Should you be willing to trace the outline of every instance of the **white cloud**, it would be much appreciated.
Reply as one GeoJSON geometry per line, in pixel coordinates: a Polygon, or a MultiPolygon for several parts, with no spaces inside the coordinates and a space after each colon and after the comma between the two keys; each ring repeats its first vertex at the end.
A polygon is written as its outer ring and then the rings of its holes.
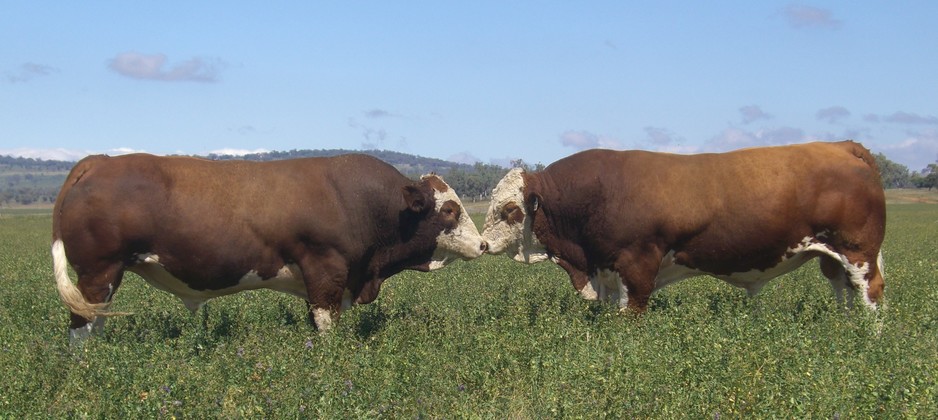
{"type": "Polygon", "coordinates": [[[671,145],[672,143],[681,142],[683,139],[665,128],[648,126],[644,128],[644,130],[648,136],[648,140],[650,143],[661,147],[671,145]]]}
{"type": "Polygon", "coordinates": [[[637,145],[638,148],[646,149],[660,152],[686,154],[696,153],[700,151],[699,146],[687,145],[684,138],[676,134],[665,128],[648,126],[643,129],[647,135],[647,140],[642,144],[637,145]]]}
{"type": "Polygon", "coordinates": [[[255,154],[266,153],[270,152],[270,150],[262,148],[253,149],[253,150],[248,149],[230,148],[224,148],[213,150],[208,152],[208,154],[213,154],[221,156],[242,156],[250,154],[255,154]]]}
{"type": "Polygon", "coordinates": [[[908,166],[910,170],[918,171],[926,167],[928,164],[938,162],[938,129],[932,129],[921,132],[909,133],[908,137],[899,143],[877,147],[891,160],[899,162],[908,166]]]}
{"type": "Polygon", "coordinates": [[[396,137],[398,138],[397,146],[404,149],[407,149],[407,138],[390,132],[383,126],[384,124],[380,121],[389,118],[407,118],[403,116],[383,109],[374,108],[363,112],[362,113],[366,122],[360,122],[354,117],[348,118],[348,126],[354,129],[360,130],[363,140],[359,147],[364,150],[383,150],[388,147],[387,141],[396,137]],[[372,123],[377,120],[375,124],[372,123]]]}
{"type": "Polygon", "coordinates": [[[790,127],[783,127],[753,131],[749,131],[734,127],[730,127],[708,141],[705,148],[710,151],[716,151],[720,152],[749,147],[780,145],[800,143],[810,140],[801,129],[790,127]]]}
{"type": "Polygon", "coordinates": [[[806,5],[791,4],[782,10],[782,13],[792,28],[805,28],[814,27],[821,28],[836,29],[841,26],[841,21],[835,19],[829,10],[806,5]]]}
{"type": "Polygon", "coordinates": [[[562,145],[575,148],[579,150],[583,150],[595,148],[616,149],[624,149],[623,143],[616,139],[608,136],[597,135],[587,131],[579,131],[569,130],[561,134],[560,139],[562,145]]]}
{"type": "Polygon", "coordinates": [[[399,115],[383,109],[374,108],[370,110],[363,112],[363,115],[367,118],[374,119],[390,117],[402,117],[399,115]]]}
{"type": "Polygon", "coordinates": [[[168,69],[164,69],[168,58],[163,54],[153,54],[149,55],[132,52],[124,52],[109,61],[108,67],[119,74],[131,78],[145,80],[168,81],[189,81],[210,83],[218,81],[218,74],[224,64],[221,60],[196,57],[178,64],[168,69]]]}
{"type": "Polygon", "coordinates": [[[105,154],[113,156],[142,152],[146,151],[123,147],[111,149],[104,151],[95,151],[61,148],[43,149],[21,148],[11,149],[0,149],[0,155],[47,160],[72,161],[77,161],[89,155],[100,154],[105,154]]]}
{"type": "Polygon", "coordinates": [[[852,113],[844,107],[840,106],[834,106],[826,108],[819,110],[816,114],[816,118],[820,120],[825,120],[830,123],[833,124],[838,122],[842,119],[849,117],[852,113]]]}
{"type": "Polygon", "coordinates": [[[690,145],[681,145],[670,145],[659,147],[655,151],[667,153],[684,154],[694,154],[706,152],[698,146],[690,145]]]}
{"type": "Polygon", "coordinates": [[[887,116],[883,116],[883,120],[887,122],[905,124],[919,124],[938,125],[938,117],[930,116],[921,116],[917,114],[900,111],[887,116]]]}
{"type": "Polygon", "coordinates": [[[481,162],[481,160],[467,151],[464,151],[450,156],[446,159],[451,162],[462,163],[472,165],[478,162],[481,162]]]}
{"type": "Polygon", "coordinates": [[[748,124],[754,121],[764,119],[771,119],[772,115],[765,113],[759,106],[755,105],[747,105],[738,109],[742,117],[742,121],[744,124],[748,124]]]}
{"type": "Polygon", "coordinates": [[[15,71],[4,72],[4,78],[10,83],[24,83],[32,80],[38,77],[48,76],[59,71],[57,68],[46,65],[29,62],[23,64],[15,71]]]}

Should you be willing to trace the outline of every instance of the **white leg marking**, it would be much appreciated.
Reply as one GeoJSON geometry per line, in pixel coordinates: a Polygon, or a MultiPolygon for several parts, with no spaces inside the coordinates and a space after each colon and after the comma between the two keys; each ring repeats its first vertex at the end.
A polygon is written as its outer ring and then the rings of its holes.
{"type": "Polygon", "coordinates": [[[313,309],[314,320],[320,332],[325,332],[331,329],[333,324],[332,314],[329,310],[320,308],[313,309]]]}
{"type": "Polygon", "coordinates": [[[93,326],[91,322],[82,327],[71,329],[69,329],[69,339],[70,345],[77,345],[83,342],[92,335],[92,330],[93,326]]]}
{"type": "Polygon", "coordinates": [[[852,310],[854,306],[854,302],[856,297],[856,290],[852,288],[847,287],[846,289],[845,287],[846,293],[846,308],[852,310]]]}
{"type": "Polygon", "coordinates": [[[204,304],[206,300],[186,298],[181,298],[182,301],[186,308],[194,315],[204,304]]]}
{"type": "Polygon", "coordinates": [[[105,323],[107,319],[107,317],[98,316],[100,317],[95,317],[95,319],[90,323],[91,327],[91,332],[94,334],[99,334],[103,332],[105,323]]]}
{"type": "Polygon", "coordinates": [[[836,301],[839,306],[843,307],[852,304],[852,295],[850,301],[845,301],[845,292],[849,289],[847,286],[847,277],[844,271],[841,269],[836,277],[832,279],[829,279],[831,285],[834,291],[836,301]]]}
{"type": "Polygon", "coordinates": [[[79,328],[69,329],[69,337],[70,345],[75,345],[80,344],[85,340],[93,335],[99,335],[104,332],[104,327],[107,317],[99,316],[93,318],[90,322],[79,328]]]}
{"type": "Polygon", "coordinates": [[[590,288],[597,297],[594,299],[604,300],[617,303],[620,308],[626,308],[628,305],[628,300],[627,287],[624,285],[620,275],[613,270],[603,269],[596,272],[589,280],[588,286],[583,289],[590,288]]]}
{"type": "Polygon", "coordinates": [[[870,268],[870,264],[866,262],[858,264],[850,264],[846,256],[841,255],[841,259],[846,270],[847,276],[854,287],[847,289],[847,306],[852,309],[854,300],[857,292],[861,293],[864,303],[871,309],[876,309],[876,303],[871,300],[868,295],[869,285],[866,278],[870,268]]]}
{"type": "Polygon", "coordinates": [[[593,285],[595,281],[591,278],[582,289],[579,290],[580,295],[585,299],[590,300],[598,300],[598,294],[596,290],[593,285]]]}

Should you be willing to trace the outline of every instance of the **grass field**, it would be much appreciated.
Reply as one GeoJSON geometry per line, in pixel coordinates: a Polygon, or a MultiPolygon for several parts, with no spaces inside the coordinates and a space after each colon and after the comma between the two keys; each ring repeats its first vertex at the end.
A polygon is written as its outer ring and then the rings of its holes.
{"type": "Polygon", "coordinates": [[[614,307],[579,299],[561,269],[548,263],[532,266],[488,256],[428,274],[406,272],[387,281],[377,302],[347,310],[334,332],[320,337],[305,322],[305,306],[300,299],[264,290],[213,300],[194,317],[175,299],[129,274],[116,297],[115,310],[135,311],[135,315],[109,320],[106,335],[92,339],[79,349],[69,348],[66,333],[68,315],[54,291],[49,253],[50,219],[47,215],[3,216],[0,225],[0,418],[132,417],[415,418],[558,418],[933,418],[938,412],[938,206],[926,204],[890,205],[885,251],[888,307],[878,313],[840,311],[834,306],[831,290],[814,263],[772,282],[755,298],[712,278],[695,278],[658,292],[645,316],[619,315],[614,307]]]}

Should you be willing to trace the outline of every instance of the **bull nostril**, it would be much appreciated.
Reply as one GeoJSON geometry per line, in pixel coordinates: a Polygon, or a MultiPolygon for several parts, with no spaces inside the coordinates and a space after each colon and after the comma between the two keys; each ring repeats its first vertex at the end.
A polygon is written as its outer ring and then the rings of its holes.
{"type": "Polygon", "coordinates": [[[483,253],[487,251],[488,249],[488,244],[486,241],[482,241],[480,247],[480,249],[483,253]]]}

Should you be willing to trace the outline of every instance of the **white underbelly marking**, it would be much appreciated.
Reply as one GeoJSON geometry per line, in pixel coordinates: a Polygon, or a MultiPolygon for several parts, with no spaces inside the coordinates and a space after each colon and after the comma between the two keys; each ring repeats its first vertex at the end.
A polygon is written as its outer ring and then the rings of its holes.
{"type": "Polygon", "coordinates": [[[210,299],[243,291],[264,288],[291,294],[308,300],[306,288],[302,278],[302,274],[298,266],[294,264],[288,264],[281,268],[273,278],[263,279],[253,270],[247,273],[233,286],[215,290],[194,290],[167,271],[159,261],[158,255],[152,254],[143,254],[138,256],[138,263],[128,268],[128,270],[139,275],[150,284],[159,289],[172,294],[180,298],[188,309],[194,312],[206,301],[210,299]]]}
{"type": "Polygon", "coordinates": [[[660,289],[666,286],[687,278],[707,273],[705,273],[676,263],[673,250],[665,255],[660,263],[658,273],[655,280],[655,290],[660,289]]]}
{"type": "MultiPolygon", "coordinates": [[[[656,290],[684,279],[698,275],[709,275],[721,279],[734,286],[746,289],[749,295],[756,295],[766,283],[772,279],[792,271],[798,268],[810,259],[809,253],[818,252],[829,256],[844,264],[849,273],[865,274],[869,266],[865,263],[858,265],[849,264],[845,256],[834,251],[824,244],[818,241],[817,237],[825,237],[826,231],[815,236],[807,236],[798,244],[786,250],[778,264],[765,270],[752,270],[744,272],[731,273],[727,275],[719,275],[702,271],[678,264],[674,261],[674,251],[669,252],[662,260],[655,283],[656,290]]],[[[862,289],[865,284],[854,284],[862,289]]]]}

